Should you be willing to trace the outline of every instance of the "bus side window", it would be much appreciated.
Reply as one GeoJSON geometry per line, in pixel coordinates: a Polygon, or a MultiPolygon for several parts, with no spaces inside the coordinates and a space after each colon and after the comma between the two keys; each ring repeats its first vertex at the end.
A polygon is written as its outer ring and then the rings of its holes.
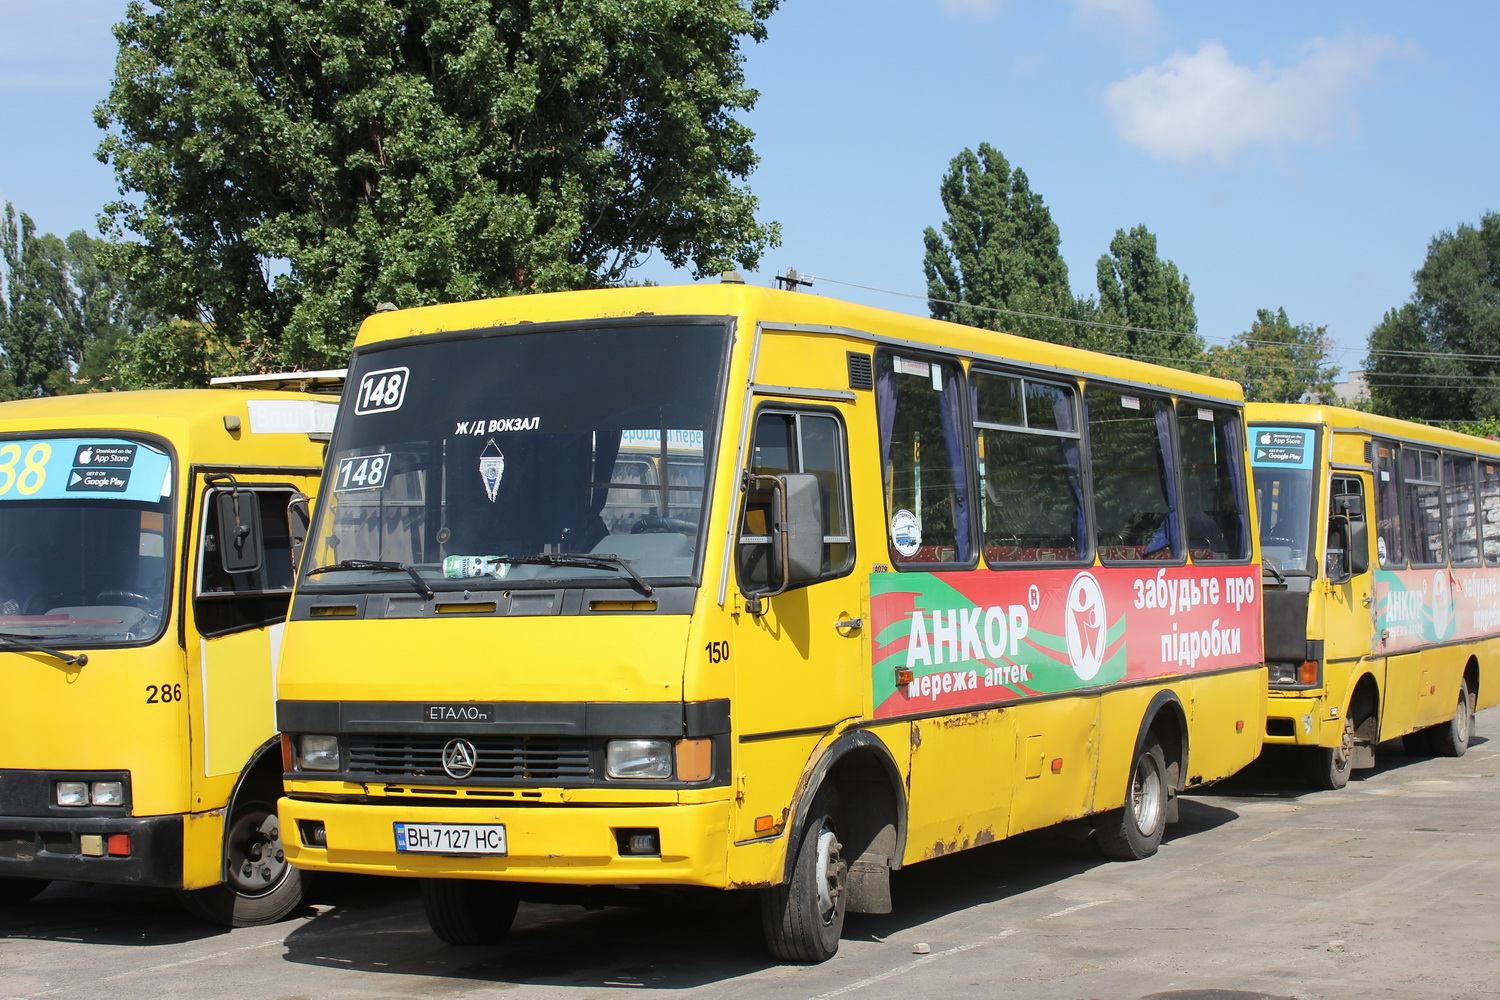
{"type": "Polygon", "coordinates": [[[1081,560],[1087,553],[1085,492],[1074,386],[1042,382],[1023,376],[972,370],[971,374],[982,492],[981,519],[984,557],[991,565],[1081,560]]]}
{"type": "Polygon", "coordinates": [[[1475,566],[1481,564],[1480,541],[1475,474],[1476,462],[1471,455],[1445,454],[1443,480],[1449,532],[1448,543],[1451,562],[1455,565],[1475,566]]]}
{"type": "MultiPolygon", "coordinates": [[[[759,477],[789,473],[808,473],[818,479],[824,525],[822,580],[844,574],[852,564],[853,550],[850,524],[848,475],[842,424],[830,414],[763,410],[757,416],[751,443],[748,473],[759,477]]],[[[739,576],[744,590],[748,593],[769,589],[769,516],[771,497],[770,490],[754,489],[746,491],[737,550],[739,576]]]]}
{"type": "Polygon", "coordinates": [[[1479,491],[1484,559],[1486,565],[1493,566],[1500,565],[1500,464],[1482,460],[1479,465],[1479,491]]]}
{"type": "Polygon", "coordinates": [[[194,607],[199,632],[209,636],[272,624],[285,620],[294,574],[287,506],[294,491],[289,488],[256,489],[265,554],[259,569],[244,573],[226,573],[218,553],[220,542],[214,510],[216,496],[225,490],[212,489],[206,494],[194,607]]]}
{"type": "Polygon", "coordinates": [[[1244,436],[1238,411],[1210,406],[1191,400],[1179,400],[1177,408],[1182,471],[1181,503],[1189,553],[1195,562],[1214,560],[1241,560],[1249,557],[1246,474],[1243,464],[1244,436]]]}
{"type": "Polygon", "coordinates": [[[1171,406],[1167,399],[1090,386],[1085,395],[1094,486],[1097,541],[1103,561],[1176,560],[1180,554],[1175,478],[1171,458],[1171,406]]]}
{"type": "Polygon", "coordinates": [[[970,494],[965,453],[968,434],[961,367],[953,359],[913,358],[883,350],[876,354],[876,398],[891,559],[897,565],[927,570],[931,564],[972,563],[970,494]]]}
{"type": "Polygon", "coordinates": [[[1402,445],[1401,450],[1401,480],[1406,544],[1412,565],[1436,566],[1446,562],[1441,483],[1439,479],[1439,457],[1436,451],[1402,445]]]}
{"type": "Polygon", "coordinates": [[[1397,446],[1392,442],[1377,441],[1373,443],[1376,452],[1375,475],[1375,512],[1377,535],[1377,553],[1381,567],[1404,566],[1406,561],[1402,530],[1400,491],[1397,457],[1397,446]]]}

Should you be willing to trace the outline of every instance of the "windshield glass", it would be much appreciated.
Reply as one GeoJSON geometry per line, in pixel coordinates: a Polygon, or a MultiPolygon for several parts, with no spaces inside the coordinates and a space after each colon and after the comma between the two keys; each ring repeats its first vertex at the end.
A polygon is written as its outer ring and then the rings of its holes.
{"type": "Polygon", "coordinates": [[[1250,430],[1252,443],[1251,456],[1258,514],[1262,561],[1285,573],[1311,574],[1313,569],[1312,535],[1313,501],[1316,480],[1313,467],[1317,452],[1317,432],[1311,428],[1254,426],[1250,430]]]}
{"type": "Polygon", "coordinates": [[[168,517],[171,488],[171,460],[167,454],[148,443],[115,438],[72,437],[0,441],[0,650],[6,634],[50,645],[114,645],[150,641],[163,631],[168,591],[168,517]]]}
{"type": "Polygon", "coordinates": [[[307,590],[361,587],[414,591],[587,584],[642,589],[640,579],[695,580],[705,518],[705,468],[710,465],[728,330],[722,322],[666,325],[628,321],[585,329],[552,325],[416,340],[356,357],[338,420],[302,585],[307,590]]]}

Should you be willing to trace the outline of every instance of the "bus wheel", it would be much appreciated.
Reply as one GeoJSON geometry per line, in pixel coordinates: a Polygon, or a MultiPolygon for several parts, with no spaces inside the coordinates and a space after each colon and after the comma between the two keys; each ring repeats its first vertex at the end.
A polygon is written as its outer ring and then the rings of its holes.
{"type": "Polygon", "coordinates": [[[1122,860],[1137,860],[1155,855],[1164,835],[1170,791],[1164,754],[1159,744],[1151,743],[1139,753],[1132,768],[1124,807],[1102,814],[1096,826],[1096,839],[1100,850],[1105,856],[1122,860]]]}
{"type": "Polygon", "coordinates": [[[430,928],[444,942],[455,945],[490,945],[501,941],[510,930],[517,910],[519,898],[515,888],[507,883],[488,880],[424,878],[420,880],[423,906],[430,928]]]}
{"type": "Polygon", "coordinates": [[[763,890],[761,898],[763,929],[767,946],[774,956],[782,961],[813,964],[825,961],[833,956],[838,948],[845,917],[847,863],[843,860],[831,799],[820,794],[809,813],[802,832],[789,883],[763,890]]]}
{"type": "Polygon", "coordinates": [[[1302,751],[1308,785],[1317,790],[1334,790],[1343,788],[1348,784],[1352,767],[1355,732],[1354,719],[1346,714],[1343,726],[1341,744],[1337,747],[1311,747],[1302,751]]]}
{"type": "Polygon", "coordinates": [[[229,927],[248,927],[274,923],[291,913],[302,901],[304,876],[286,861],[280,834],[280,824],[273,801],[255,800],[235,803],[225,841],[225,861],[228,880],[218,886],[181,892],[180,899],[188,911],[203,921],[229,927]]]}
{"type": "Polygon", "coordinates": [[[1458,757],[1463,756],[1468,748],[1474,725],[1474,715],[1473,700],[1466,680],[1460,680],[1458,701],[1454,717],[1447,723],[1427,729],[1428,748],[1436,756],[1458,757]]]}
{"type": "Polygon", "coordinates": [[[0,906],[20,904],[30,900],[43,891],[50,883],[49,879],[0,877],[0,906]]]}

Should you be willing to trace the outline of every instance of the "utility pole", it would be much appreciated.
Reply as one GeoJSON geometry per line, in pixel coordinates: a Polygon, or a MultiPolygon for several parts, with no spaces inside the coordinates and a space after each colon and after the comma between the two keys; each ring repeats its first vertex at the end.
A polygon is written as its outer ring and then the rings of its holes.
{"type": "Polygon", "coordinates": [[[775,279],[782,289],[795,292],[798,286],[811,287],[815,278],[810,275],[801,275],[793,268],[789,268],[785,274],[778,274],[775,279]]]}

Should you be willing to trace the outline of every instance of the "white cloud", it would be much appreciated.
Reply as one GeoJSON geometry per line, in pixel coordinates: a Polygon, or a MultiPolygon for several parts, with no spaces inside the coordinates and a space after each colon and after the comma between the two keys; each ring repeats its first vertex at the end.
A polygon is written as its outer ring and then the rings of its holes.
{"type": "Polygon", "coordinates": [[[1411,47],[1388,36],[1348,36],[1337,39],[1313,39],[1302,63],[1278,68],[1267,63],[1252,67],[1235,64],[1222,42],[1204,41],[1193,54],[1180,53],[1106,88],[1105,100],[1121,138],[1160,159],[1188,162],[1205,155],[1224,165],[1249,146],[1326,141],[1357,124],[1350,96],[1369,82],[1382,59],[1409,53],[1411,47]]]}

